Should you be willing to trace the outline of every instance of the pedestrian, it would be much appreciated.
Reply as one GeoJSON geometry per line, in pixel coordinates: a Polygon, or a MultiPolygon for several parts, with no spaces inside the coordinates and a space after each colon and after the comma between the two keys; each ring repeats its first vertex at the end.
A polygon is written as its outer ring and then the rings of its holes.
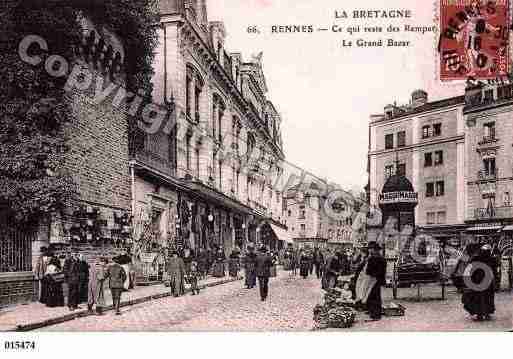
{"type": "Polygon", "coordinates": [[[322,252],[317,248],[314,251],[314,253],[313,262],[317,279],[321,279],[323,274],[324,261],[324,257],[322,252]]]}
{"type": "Polygon", "coordinates": [[[265,246],[262,246],[259,251],[259,253],[256,258],[256,274],[258,278],[259,288],[260,293],[261,301],[266,301],[268,294],[268,286],[270,274],[270,269],[273,264],[273,261],[270,255],[269,255],[265,246]]]}
{"type": "Polygon", "coordinates": [[[185,272],[189,274],[191,263],[193,260],[193,254],[191,249],[187,248],[185,248],[183,252],[183,260],[185,267],[185,272]]]}
{"type": "Polygon", "coordinates": [[[108,268],[106,277],[109,278],[109,286],[111,293],[112,297],[113,305],[115,309],[115,315],[120,315],[121,314],[120,310],[121,296],[124,289],[124,284],[128,276],[123,267],[117,262],[119,258],[113,258],[113,262],[108,268]]]}
{"type": "Polygon", "coordinates": [[[300,256],[299,262],[300,268],[300,276],[302,276],[304,280],[305,279],[307,278],[309,274],[310,264],[310,259],[306,251],[301,251],[300,256]]]}
{"type": "Polygon", "coordinates": [[[370,255],[367,262],[366,273],[370,278],[368,289],[368,294],[365,296],[367,308],[370,317],[372,321],[381,319],[382,307],[381,287],[386,284],[385,275],[386,277],[386,262],[381,253],[380,246],[375,242],[370,242],[368,244],[370,255]]]}
{"type": "MultiPolygon", "coordinates": [[[[357,256],[353,260],[351,266],[351,270],[353,274],[350,281],[350,286],[354,300],[357,300],[357,285],[359,276],[366,264],[367,260],[368,253],[366,247],[359,249],[357,256]]],[[[362,303],[357,303],[360,304],[362,303]]]]}
{"type": "Polygon", "coordinates": [[[238,272],[240,267],[240,256],[238,251],[237,250],[233,250],[229,258],[229,274],[232,278],[236,278],[238,276],[238,272]]]}
{"type": "Polygon", "coordinates": [[[495,293],[495,275],[498,265],[496,260],[491,254],[491,246],[486,244],[473,256],[464,273],[465,278],[464,282],[465,286],[462,297],[463,308],[471,315],[476,317],[474,319],[479,321],[491,319],[491,314],[495,313],[495,305],[494,301],[495,293]]]}
{"type": "Polygon", "coordinates": [[[79,276],[79,303],[88,303],[88,297],[89,275],[89,265],[86,260],[83,254],[80,254],[78,258],[79,276]]]}
{"type": "Polygon", "coordinates": [[[171,295],[175,297],[182,296],[185,292],[185,265],[182,258],[178,257],[178,253],[176,250],[172,250],[168,265],[168,271],[170,282],[171,295]]]}
{"type": "Polygon", "coordinates": [[[61,267],[60,262],[57,257],[53,256],[48,256],[49,260],[46,267],[46,271],[44,280],[46,289],[45,297],[45,303],[47,307],[60,307],[64,306],[64,298],[62,285],[63,283],[64,277],[61,271],[61,267]]]}
{"type": "Polygon", "coordinates": [[[49,260],[47,247],[44,246],[40,248],[40,256],[39,256],[34,270],[34,274],[35,278],[38,282],[38,298],[39,302],[45,304],[47,297],[47,290],[45,277],[46,273],[47,267],[49,260]]]}
{"type": "Polygon", "coordinates": [[[95,304],[96,304],[96,314],[101,315],[105,306],[104,290],[104,286],[105,280],[107,276],[107,264],[108,262],[106,258],[102,257],[99,262],[92,266],[90,266],[89,273],[88,296],[88,309],[91,313],[95,304]]]}
{"type": "Polygon", "coordinates": [[[215,261],[214,263],[213,276],[219,278],[221,278],[225,276],[225,270],[224,265],[226,258],[224,251],[220,248],[219,248],[216,253],[215,261]]]}
{"type": "Polygon", "coordinates": [[[68,288],[68,296],[67,304],[70,311],[73,311],[80,308],[78,306],[79,301],[80,279],[80,264],[78,258],[78,253],[74,252],[66,259],[64,267],[64,278],[68,288]]]}
{"type": "Polygon", "coordinates": [[[198,264],[194,259],[190,264],[190,269],[188,275],[191,288],[192,295],[199,294],[198,278],[199,274],[198,268],[198,264]]]}
{"type": "Polygon", "coordinates": [[[126,278],[124,283],[123,284],[123,291],[128,291],[131,287],[132,289],[133,285],[130,277],[131,273],[132,257],[130,251],[127,249],[125,249],[122,254],[115,258],[117,263],[122,266],[126,274],[126,278]]]}
{"type": "Polygon", "coordinates": [[[204,279],[206,278],[208,271],[208,254],[206,250],[202,248],[200,248],[197,260],[198,262],[198,269],[200,277],[204,279]]]}
{"type": "Polygon", "coordinates": [[[245,274],[245,284],[247,289],[253,288],[256,284],[256,259],[257,255],[254,251],[254,248],[252,244],[248,244],[247,248],[247,252],[245,256],[244,262],[245,274]]]}

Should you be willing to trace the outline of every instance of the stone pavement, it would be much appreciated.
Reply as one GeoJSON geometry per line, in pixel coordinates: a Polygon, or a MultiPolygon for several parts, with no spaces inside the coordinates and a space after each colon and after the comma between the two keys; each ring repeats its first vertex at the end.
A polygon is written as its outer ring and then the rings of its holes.
{"type": "MultiPolygon", "coordinates": [[[[81,304],[80,309],[72,312],[66,307],[49,308],[38,302],[34,302],[23,305],[18,305],[0,309],[0,332],[5,331],[24,331],[31,330],[83,317],[89,315],[86,304],[81,304]]],[[[165,297],[170,296],[170,289],[162,284],[158,285],[146,286],[140,286],[123,293],[121,306],[125,307],[165,297]]],[[[219,278],[208,277],[204,280],[199,281],[199,286],[205,288],[236,281],[229,277],[219,278]]],[[[106,304],[109,305],[105,310],[112,310],[112,300],[110,292],[106,286],[105,293],[106,304]]],[[[189,291],[190,286],[186,284],[186,291],[189,291]]]]}
{"type": "Polygon", "coordinates": [[[258,288],[246,289],[243,282],[235,282],[203,290],[198,297],[189,295],[177,298],[164,298],[122,309],[122,316],[108,315],[97,317],[93,316],[82,318],[42,329],[46,331],[68,332],[73,331],[308,331],[314,326],[312,309],[320,300],[322,296],[319,281],[311,277],[305,280],[299,277],[289,278],[288,272],[278,271],[278,278],[270,278],[268,300],[264,302],[260,300],[258,288]]]}

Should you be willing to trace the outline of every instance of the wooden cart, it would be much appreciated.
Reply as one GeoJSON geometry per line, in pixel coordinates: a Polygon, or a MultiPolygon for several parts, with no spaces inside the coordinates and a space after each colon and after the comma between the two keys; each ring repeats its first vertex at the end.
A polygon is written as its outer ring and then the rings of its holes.
{"type": "Polygon", "coordinates": [[[420,297],[420,286],[425,284],[438,283],[441,285],[441,294],[442,300],[445,300],[447,279],[444,273],[442,253],[441,252],[439,261],[431,263],[419,263],[407,255],[401,254],[394,263],[392,279],[392,284],[393,298],[397,299],[398,288],[410,287],[415,284],[418,288],[420,297]]]}

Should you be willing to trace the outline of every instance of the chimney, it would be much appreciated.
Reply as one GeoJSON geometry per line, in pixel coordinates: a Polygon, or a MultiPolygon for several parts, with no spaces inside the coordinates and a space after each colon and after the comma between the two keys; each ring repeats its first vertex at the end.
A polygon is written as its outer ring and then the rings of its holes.
{"type": "Polygon", "coordinates": [[[411,104],[412,108],[417,108],[424,105],[428,102],[428,93],[421,89],[420,89],[413,91],[413,92],[411,96],[411,104]]]}

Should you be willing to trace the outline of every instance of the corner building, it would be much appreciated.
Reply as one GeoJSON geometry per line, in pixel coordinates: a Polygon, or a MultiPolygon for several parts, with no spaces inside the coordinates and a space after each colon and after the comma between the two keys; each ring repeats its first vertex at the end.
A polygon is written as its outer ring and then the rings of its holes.
{"type": "Polygon", "coordinates": [[[428,94],[422,90],[413,91],[409,104],[402,106],[395,104],[385,106],[383,114],[371,115],[369,127],[369,147],[368,164],[370,205],[377,209],[379,205],[379,196],[387,180],[394,175],[405,176],[413,186],[414,192],[418,193],[418,204],[415,208],[414,215],[416,228],[437,238],[455,242],[459,246],[465,226],[465,125],[463,116],[464,96],[455,97],[438,101],[428,101],[428,94]]]}

